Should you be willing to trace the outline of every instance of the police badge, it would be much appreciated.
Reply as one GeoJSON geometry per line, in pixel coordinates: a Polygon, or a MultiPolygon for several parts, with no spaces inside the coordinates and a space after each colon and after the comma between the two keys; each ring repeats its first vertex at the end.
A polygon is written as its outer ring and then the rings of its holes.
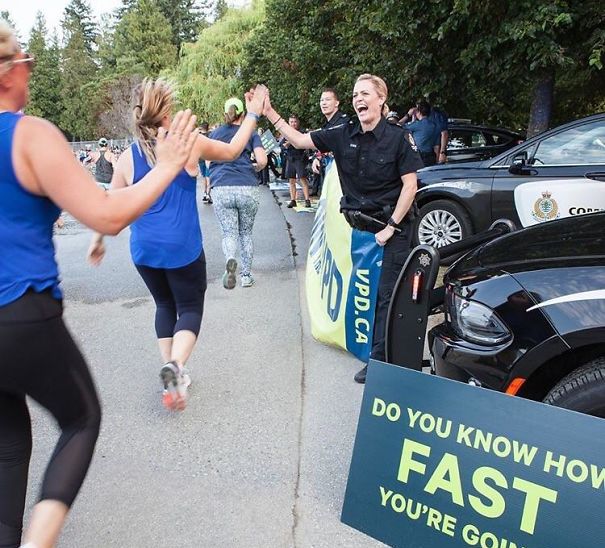
{"type": "Polygon", "coordinates": [[[560,217],[559,207],[555,199],[551,198],[552,194],[549,190],[542,192],[542,197],[535,201],[533,209],[532,216],[536,221],[541,222],[552,220],[560,217]]]}

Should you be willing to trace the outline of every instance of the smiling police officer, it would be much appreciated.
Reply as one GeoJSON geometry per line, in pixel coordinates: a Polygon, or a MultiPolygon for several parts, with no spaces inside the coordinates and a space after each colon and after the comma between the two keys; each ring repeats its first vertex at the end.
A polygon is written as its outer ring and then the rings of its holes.
{"type": "MultiPolygon", "coordinates": [[[[415,206],[414,199],[417,188],[416,170],[424,165],[408,132],[399,126],[387,123],[385,116],[389,110],[386,104],[388,92],[385,82],[379,77],[364,73],[358,78],[353,91],[353,104],[357,117],[340,125],[303,134],[290,127],[272,107],[267,97],[264,113],[277,129],[284,134],[293,146],[304,149],[316,148],[323,152],[333,152],[340,176],[343,195],[340,210],[353,228],[374,233],[376,241],[384,250],[376,307],[371,358],[385,360],[385,331],[388,308],[394,286],[411,248],[411,229],[415,206]]],[[[355,375],[356,382],[365,383],[367,365],[355,375]]]]}

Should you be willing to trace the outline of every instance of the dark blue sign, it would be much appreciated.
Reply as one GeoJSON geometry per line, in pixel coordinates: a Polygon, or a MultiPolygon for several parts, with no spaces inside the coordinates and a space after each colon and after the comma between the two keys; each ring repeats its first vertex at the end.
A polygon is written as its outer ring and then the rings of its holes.
{"type": "Polygon", "coordinates": [[[411,548],[457,547],[504,548],[587,548],[605,545],[605,521],[602,516],[605,505],[605,420],[599,419],[386,364],[372,361],[369,367],[342,515],[343,522],[391,546],[411,548]]]}

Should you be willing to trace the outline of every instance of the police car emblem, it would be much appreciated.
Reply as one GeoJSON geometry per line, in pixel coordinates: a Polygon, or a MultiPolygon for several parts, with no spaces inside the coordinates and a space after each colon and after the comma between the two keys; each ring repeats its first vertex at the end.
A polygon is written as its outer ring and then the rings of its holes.
{"type": "Polygon", "coordinates": [[[424,253],[420,255],[419,260],[419,264],[423,267],[428,267],[431,263],[431,259],[429,255],[425,253],[424,253]]]}
{"type": "Polygon", "coordinates": [[[542,197],[537,200],[534,204],[532,216],[536,221],[541,222],[552,220],[560,217],[559,206],[555,199],[551,197],[552,193],[549,190],[542,192],[542,197]]]}
{"type": "Polygon", "coordinates": [[[409,133],[408,132],[407,137],[412,149],[416,152],[418,152],[418,149],[414,139],[411,133],[409,133]]]}

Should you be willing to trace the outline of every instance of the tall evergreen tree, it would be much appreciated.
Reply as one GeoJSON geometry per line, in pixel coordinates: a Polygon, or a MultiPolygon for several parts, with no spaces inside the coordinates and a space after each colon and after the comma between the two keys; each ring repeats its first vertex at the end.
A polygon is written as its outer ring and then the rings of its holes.
{"type": "Polygon", "coordinates": [[[95,41],[97,34],[96,30],[97,26],[94,20],[90,4],[85,0],[70,0],[64,11],[64,19],[63,24],[64,30],[70,32],[72,28],[78,30],[82,35],[85,46],[89,54],[93,55],[95,41]]]}
{"type": "Polygon", "coordinates": [[[90,107],[92,103],[95,83],[98,68],[93,54],[95,37],[94,24],[90,14],[90,6],[82,0],[71,0],[64,13],[64,18],[62,22],[64,45],[62,52],[62,95],[65,99],[61,122],[61,127],[75,138],[84,139],[94,137],[92,123],[94,114],[90,107]]]}
{"type": "Polygon", "coordinates": [[[35,23],[31,31],[27,49],[36,59],[36,69],[32,74],[29,87],[30,94],[27,109],[28,114],[45,118],[56,124],[60,124],[60,117],[62,109],[61,84],[59,49],[56,36],[48,44],[46,22],[42,12],[37,12],[35,23]]]}
{"type": "MultiPolygon", "coordinates": [[[[214,0],[156,0],[157,6],[161,12],[166,17],[172,28],[172,42],[179,52],[183,43],[190,42],[194,42],[200,31],[208,25],[207,18],[211,14],[214,3],[214,0]]],[[[122,0],[122,5],[115,11],[120,19],[135,8],[138,4],[138,0],[122,0]]]]}
{"type": "Polygon", "coordinates": [[[118,71],[131,74],[137,73],[147,76],[157,76],[164,68],[172,68],[177,64],[176,48],[172,42],[172,27],[160,10],[155,0],[138,0],[134,8],[127,12],[117,26],[115,34],[115,52],[118,71]]]}

